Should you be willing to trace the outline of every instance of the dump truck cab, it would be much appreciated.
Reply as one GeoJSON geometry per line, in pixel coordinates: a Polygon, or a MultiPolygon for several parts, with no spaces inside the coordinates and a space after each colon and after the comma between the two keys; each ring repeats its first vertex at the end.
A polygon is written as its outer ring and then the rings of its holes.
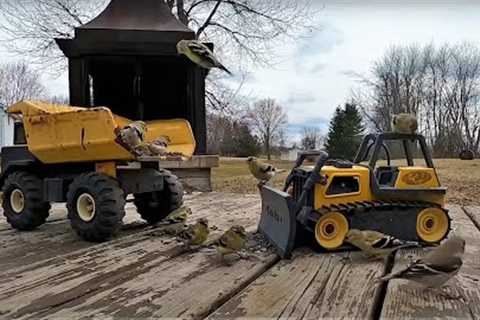
{"type": "Polygon", "coordinates": [[[278,247],[281,255],[285,256],[291,251],[298,236],[310,232],[322,248],[330,250],[340,248],[349,229],[363,229],[376,230],[404,240],[435,243],[441,240],[447,235],[450,228],[450,220],[444,207],[446,190],[441,186],[429,151],[423,136],[392,133],[368,134],[361,144],[354,161],[332,159],[324,152],[310,152],[301,154],[285,184],[283,192],[267,186],[262,187],[263,213],[259,228],[278,247]],[[315,158],[312,163],[306,165],[305,160],[315,158]]]}
{"type": "MultiPolygon", "coordinates": [[[[50,203],[55,202],[59,203],[66,202],[71,225],[80,237],[90,241],[103,241],[109,239],[118,231],[125,213],[125,207],[127,196],[131,195],[141,217],[151,224],[156,224],[182,205],[183,201],[183,188],[176,176],[159,167],[159,157],[138,157],[118,141],[118,130],[130,124],[131,120],[114,115],[108,108],[82,108],[48,104],[40,102],[22,101],[10,107],[7,112],[18,119],[15,131],[15,146],[2,148],[0,185],[2,192],[4,214],[13,228],[20,230],[32,230],[44,223],[49,214],[50,203]]],[[[192,156],[195,149],[195,140],[189,123],[182,119],[147,122],[144,141],[149,142],[161,136],[168,137],[169,142],[168,149],[169,153],[178,155],[178,161],[192,156]]]]}

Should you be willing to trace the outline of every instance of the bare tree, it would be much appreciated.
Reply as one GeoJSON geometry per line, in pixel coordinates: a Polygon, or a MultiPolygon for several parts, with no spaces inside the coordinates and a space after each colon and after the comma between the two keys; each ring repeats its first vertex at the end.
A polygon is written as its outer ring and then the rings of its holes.
{"type": "Polygon", "coordinates": [[[271,160],[272,148],[275,143],[279,142],[282,135],[282,132],[288,123],[287,116],[283,108],[272,99],[265,99],[257,102],[248,110],[247,117],[252,128],[258,135],[264,147],[268,159],[271,160]]]}
{"type": "Polygon", "coordinates": [[[32,70],[23,62],[11,63],[0,65],[0,105],[3,107],[7,107],[21,100],[34,99],[41,99],[45,97],[46,89],[41,83],[40,76],[38,72],[32,70]]]}
{"type": "Polygon", "coordinates": [[[1,0],[0,5],[0,29],[5,35],[2,44],[13,53],[31,58],[31,62],[35,62],[42,66],[50,69],[54,66],[56,72],[66,67],[64,56],[55,43],[55,38],[69,38],[73,36],[74,28],[87,22],[97,14],[109,2],[105,0],[84,0],[80,1],[64,0],[1,0]]]}
{"type": "MultiPolygon", "coordinates": [[[[309,0],[283,0],[158,0],[165,1],[172,11],[186,24],[196,32],[197,38],[214,41],[220,53],[236,63],[247,62],[258,64],[270,64],[275,56],[275,41],[297,38],[317,27],[316,13],[309,0]]],[[[96,15],[108,4],[109,0],[1,0],[0,5],[0,30],[7,35],[4,43],[12,52],[26,54],[44,66],[49,66],[54,62],[64,65],[61,52],[56,46],[53,38],[69,38],[73,36],[74,28],[84,24],[96,15]]]]}
{"type": "Polygon", "coordinates": [[[320,149],[324,142],[324,138],[319,129],[314,127],[304,127],[303,129],[301,141],[301,146],[303,150],[315,150],[320,149]]]}
{"type": "Polygon", "coordinates": [[[396,113],[405,112],[417,114],[420,124],[420,130],[427,138],[437,156],[456,156],[463,150],[467,149],[478,153],[480,148],[480,50],[472,44],[464,43],[456,45],[444,45],[440,47],[428,45],[422,48],[418,46],[396,47],[391,48],[384,56],[375,63],[371,73],[367,75],[356,75],[362,86],[353,93],[355,102],[360,106],[371,128],[380,131],[390,131],[391,116],[396,113]]]}

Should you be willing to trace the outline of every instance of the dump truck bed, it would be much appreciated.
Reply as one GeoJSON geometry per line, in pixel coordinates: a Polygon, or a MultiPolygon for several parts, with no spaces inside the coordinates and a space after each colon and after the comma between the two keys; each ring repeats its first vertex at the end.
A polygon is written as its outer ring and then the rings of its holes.
{"type": "MultiPolygon", "coordinates": [[[[132,120],[115,115],[107,107],[89,108],[84,108],[61,105],[56,105],[33,101],[22,101],[8,108],[8,114],[22,114],[27,143],[29,151],[42,162],[49,164],[57,163],[135,160],[135,156],[117,142],[115,130],[130,124],[132,120]]],[[[191,157],[195,149],[195,139],[189,122],[183,119],[176,119],[172,120],[164,120],[146,121],[147,127],[145,142],[150,142],[161,136],[167,136],[171,142],[166,151],[173,153],[179,153],[187,157],[191,157]]]]}

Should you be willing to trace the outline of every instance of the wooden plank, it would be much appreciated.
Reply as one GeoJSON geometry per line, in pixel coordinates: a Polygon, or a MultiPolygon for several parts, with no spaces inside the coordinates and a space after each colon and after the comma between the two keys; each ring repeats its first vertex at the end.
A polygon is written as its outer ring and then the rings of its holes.
{"type": "Polygon", "coordinates": [[[296,253],[293,261],[283,260],[252,283],[244,290],[230,300],[208,318],[214,319],[231,318],[291,318],[295,319],[342,318],[361,319],[369,317],[373,314],[377,292],[377,286],[373,284],[373,279],[381,275],[385,266],[382,261],[370,262],[361,256],[359,252],[338,254],[332,253],[321,254],[315,253],[308,249],[302,249],[296,253]],[[350,261],[343,259],[346,257],[351,257],[350,261]]]}
{"type": "Polygon", "coordinates": [[[58,318],[78,318],[101,317],[130,318],[171,318],[194,319],[202,318],[227,300],[246,285],[256,278],[277,261],[276,255],[271,253],[254,260],[240,260],[230,267],[221,262],[216,255],[203,250],[190,255],[184,255],[159,263],[134,277],[118,277],[102,282],[102,290],[67,303],[58,308],[51,309],[39,314],[34,314],[35,317],[40,316],[45,319],[58,318]]]}
{"type": "MultiPolygon", "coordinates": [[[[4,231],[0,233],[0,265],[0,272],[4,272],[9,269],[24,266],[60,255],[66,254],[77,250],[94,246],[97,244],[85,241],[77,236],[71,228],[68,220],[60,219],[43,225],[34,231],[28,232],[22,232],[12,229],[4,231]]],[[[121,238],[145,229],[148,225],[139,219],[138,215],[133,207],[129,207],[127,211],[126,220],[127,222],[117,236],[117,238],[121,238]]]]}
{"type": "Polygon", "coordinates": [[[472,222],[480,231],[480,207],[476,206],[467,206],[462,208],[464,209],[464,210],[467,215],[472,221],[472,222]]]}
{"type": "MultiPolygon", "coordinates": [[[[480,268],[480,248],[478,244],[480,240],[480,232],[459,206],[449,206],[450,214],[453,219],[452,224],[456,234],[462,236],[467,243],[463,266],[459,274],[448,283],[448,292],[453,295],[461,295],[465,299],[452,300],[430,291],[423,292],[404,280],[395,280],[389,281],[381,316],[384,319],[442,318],[463,318],[476,319],[480,313],[480,268]]],[[[394,270],[403,267],[415,256],[425,254],[426,250],[405,251],[400,252],[395,263],[394,270]]]]}
{"type": "MultiPolygon", "coordinates": [[[[0,265],[0,272],[4,272],[9,269],[24,266],[60,255],[68,254],[77,250],[94,246],[97,244],[84,241],[75,234],[71,228],[68,220],[61,219],[46,224],[31,232],[21,232],[11,229],[0,232],[0,265]]],[[[116,238],[119,239],[135,233],[138,233],[149,228],[148,224],[141,220],[137,212],[135,207],[132,203],[128,203],[126,207],[126,214],[122,228],[116,238]]],[[[194,198],[201,195],[197,194],[198,195],[186,197],[186,204],[191,205],[194,210],[197,206],[194,202],[194,198]]],[[[214,196],[210,196],[206,199],[214,199],[214,196]]],[[[66,212],[62,212],[62,216],[66,216],[66,212]]]]}
{"type": "MultiPolygon", "coordinates": [[[[0,274],[0,314],[9,318],[30,315],[41,315],[48,310],[52,312],[62,309],[65,303],[82,301],[82,297],[100,294],[124,283],[137,283],[143,274],[150,274],[143,283],[147,284],[160,275],[159,271],[152,271],[172,259],[180,259],[166,268],[172,271],[187,267],[188,259],[182,256],[189,256],[174,240],[157,234],[154,229],[113,241],[33,264],[25,267],[0,274]],[[62,306],[57,310],[55,306],[62,306]]],[[[249,226],[256,226],[259,217],[251,213],[260,211],[259,196],[250,196],[215,194],[198,197],[191,206],[195,217],[206,217],[212,220],[218,229],[218,234],[234,223],[249,226]]],[[[254,270],[258,262],[254,261],[249,265],[245,265],[245,278],[252,277],[259,269],[254,270]]],[[[194,270],[198,272],[206,261],[205,254],[198,254],[194,270]]],[[[173,280],[166,272],[162,281],[173,280]]],[[[189,274],[193,280],[195,274],[189,274]]]]}

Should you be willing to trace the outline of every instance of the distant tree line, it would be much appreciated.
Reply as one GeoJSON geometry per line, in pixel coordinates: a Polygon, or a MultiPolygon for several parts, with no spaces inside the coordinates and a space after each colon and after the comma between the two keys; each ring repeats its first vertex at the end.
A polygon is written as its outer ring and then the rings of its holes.
{"type": "Polygon", "coordinates": [[[462,150],[471,150],[479,155],[480,136],[480,51],[477,46],[467,43],[453,45],[445,45],[438,47],[432,45],[420,46],[416,45],[392,47],[378,60],[374,64],[369,75],[356,75],[362,86],[354,92],[354,100],[360,107],[370,129],[378,131],[390,131],[392,115],[404,112],[416,114],[420,124],[420,132],[425,135],[434,152],[436,157],[457,157],[462,150]]]}
{"type": "MultiPolygon", "coordinates": [[[[287,123],[287,116],[282,106],[272,99],[264,99],[256,102],[233,115],[222,112],[218,113],[209,113],[207,117],[208,152],[229,156],[241,157],[263,155],[270,159],[273,154],[277,154],[280,147],[285,145],[285,135],[287,123]]],[[[243,108],[238,107],[239,110],[243,108]]]]}

